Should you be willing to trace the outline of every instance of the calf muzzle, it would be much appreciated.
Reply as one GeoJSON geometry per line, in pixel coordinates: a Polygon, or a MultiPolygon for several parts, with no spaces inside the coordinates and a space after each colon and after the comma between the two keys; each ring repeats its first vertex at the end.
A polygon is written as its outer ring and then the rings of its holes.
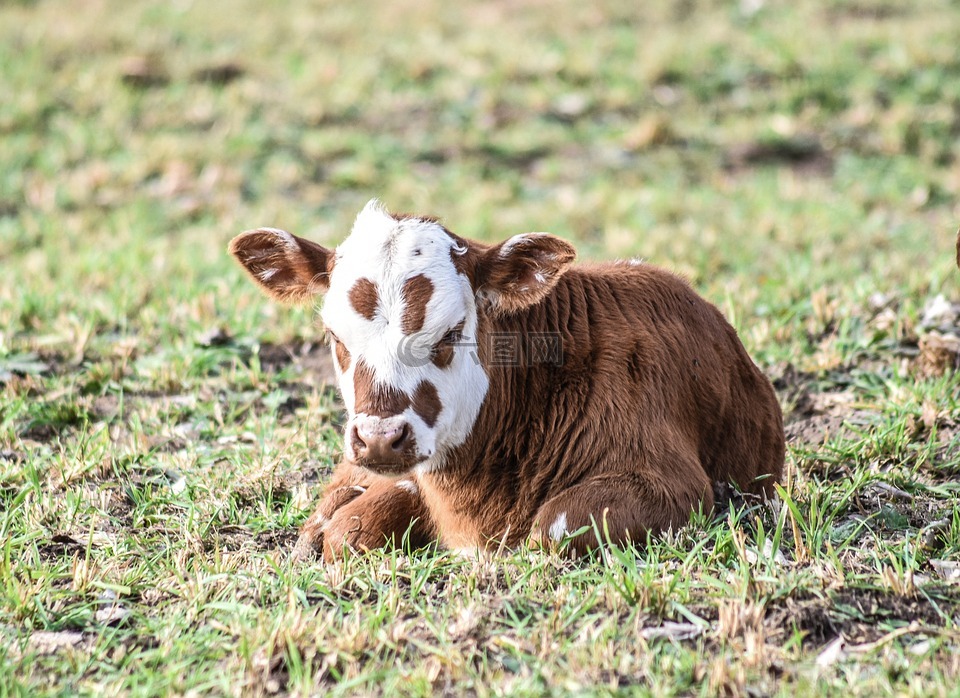
{"type": "Polygon", "coordinates": [[[381,418],[373,416],[362,416],[357,419],[349,433],[349,451],[357,465],[381,472],[398,472],[408,469],[418,462],[415,439],[412,426],[402,417],[381,418]]]}

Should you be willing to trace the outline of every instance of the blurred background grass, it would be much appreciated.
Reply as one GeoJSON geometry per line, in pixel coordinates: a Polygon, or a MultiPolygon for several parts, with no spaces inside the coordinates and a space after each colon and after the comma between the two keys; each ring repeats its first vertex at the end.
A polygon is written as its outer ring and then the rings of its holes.
{"type": "Polygon", "coordinates": [[[657,694],[805,693],[946,695],[957,682],[955,570],[960,559],[960,401],[955,372],[960,308],[952,245],[960,215],[960,2],[953,0],[658,1],[326,2],[36,0],[0,3],[0,689],[23,682],[22,694],[154,695],[275,691],[545,693],[645,687],[657,694]],[[339,450],[339,407],[322,383],[323,350],[307,309],[279,309],[261,296],[224,251],[229,238],[245,228],[271,224],[333,245],[346,235],[356,211],[374,195],[393,209],[435,214],[459,234],[490,240],[543,229],[573,240],[584,258],[641,257],[684,274],[734,322],[751,353],[774,380],[787,417],[790,452],[775,547],[752,509],[698,523],[620,564],[572,566],[555,557],[517,553],[485,566],[436,554],[358,558],[345,569],[288,565],[285,557],[339,450]],[[703,635],[695,640],[643,639],[699,616],[703,635]],[[925,336],[944,345],[932,361],[922,361],[925,336]]]}
{"type": "Polygon", "coordinates": [[[741,325],[760,315],[774,318],[748,344],[779,357],[800,351],[788,318],[810,311],[810,293],[819,290],[851,310],[876,290],[923,297],[952,287],[950,252],[959,213],[960,7],[955,1],[699,2],[408,2],[166,2],[46,1],[0,5],[0,352],[46,348],[66,352],[80,334],[133,333],[148,343],[175,341],[183,332],[234,316],[238,331],[289,334],[306,320],[301,313],[275,318],[224,255],[226,240],[244,228],[271,224],[333,244],[345,235],[358,208],[375,195],[394,209],[436,214],[461,235],[493,239],[528,230],[549,230],[575,241],[584,257],[639,256],[682,272],[741,325]]]}

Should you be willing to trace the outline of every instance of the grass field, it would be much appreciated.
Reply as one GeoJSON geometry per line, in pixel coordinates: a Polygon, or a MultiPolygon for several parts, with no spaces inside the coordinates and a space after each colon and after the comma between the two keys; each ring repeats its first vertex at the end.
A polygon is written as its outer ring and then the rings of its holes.
{"type": "Polygon", "coordinates": [[[477,2],[189,2],[25,0],[0,3],[0,695],[613,695],[960,695],[960,390],[960,277],[952,253],[960,207],[960,4],[946,0],[671,2],[536,0],[477,2]],[[607,550],[599,561],[578,563],[525,549],[479,563],[438,551],[376,553],[335,567],[291,564],[288,552],[340,449],[341,412],[310,309],[279,309],[264,299],[224,252],[228,239],[245,228],[271,224],[331,244],[343,237],[360,206],[375,195],[393,209],[438,214],[456,233],[485,240],[544,229],[574,241],[584,258],[642,257],[684,275],[729,317],[781,396],[790,443],[780,509],[731,504],[643,550],[607,550]]]}

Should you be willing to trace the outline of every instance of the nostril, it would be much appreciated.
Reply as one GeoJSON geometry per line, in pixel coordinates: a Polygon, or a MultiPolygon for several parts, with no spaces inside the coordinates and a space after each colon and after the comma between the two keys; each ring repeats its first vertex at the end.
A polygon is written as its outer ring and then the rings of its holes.
{"type": "Polygon", "coordinates": [[[355,451],[359,453],[365,451],[367,448],[367,444],[360,435],[359,431],[356,425],[354,425],[351,431],[351,442],[355,451]]]}
{"type": "Polygon", "coordinates": [[[391,442],[391,448],[395,451],[400,451],[404,449],[408,440],[410,429],[409,424],[404,423],[399,431],[399,433],[395,439],[391,442]]]}

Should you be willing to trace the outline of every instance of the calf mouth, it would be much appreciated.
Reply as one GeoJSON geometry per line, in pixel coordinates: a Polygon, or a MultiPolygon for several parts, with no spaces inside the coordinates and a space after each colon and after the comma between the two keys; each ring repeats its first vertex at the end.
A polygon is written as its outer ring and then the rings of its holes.
{"type": "Polygon", "coordinates": [[[347,464],[361,467],[379,475],[399,476],[405,474],[421,463],[425,462],[429,458],[413,454],[398,454],[398,457],[389,459],[375,459],[362,457],[356,458],[351,458],[345,454],[343,459],[347,464]]]}

